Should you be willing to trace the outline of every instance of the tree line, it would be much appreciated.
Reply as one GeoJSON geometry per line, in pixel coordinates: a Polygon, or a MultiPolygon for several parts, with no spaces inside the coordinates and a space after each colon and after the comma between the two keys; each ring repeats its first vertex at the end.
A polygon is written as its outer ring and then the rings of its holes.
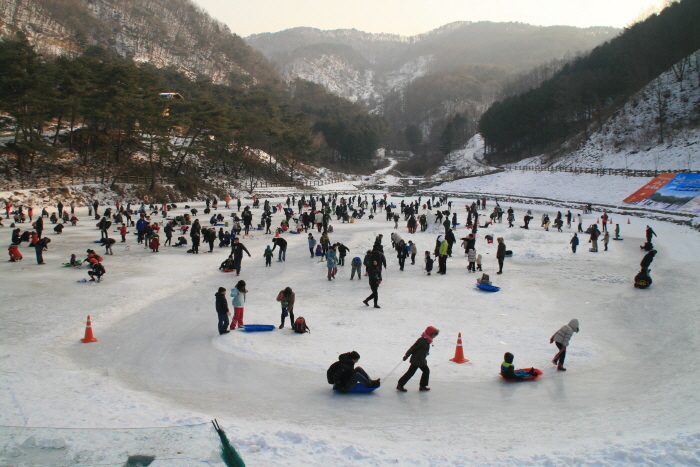
{"type": "Polygon", "coordinates": [[[97,46],[88,46],[80,57],[49,59],[38,54],[24,36],[20,36],[0,41],[0,131],[5,138],[0,150],[8,179],[18,172],[25,174],[75,165],[108,171],[115,180],[120,174],[149,175],[154,189],[156,178],[163,176],[194,180],[215,172],[233,178],[289,175],[293,179],[300,164],[323,158],[332,158],[349,165],[362,163],[372,158],[380,143],[385,123],[358,106],[329,94],[311,83],[297,82],[291,91],[274,82],[254,84],[242,79],[229,85],[214,84],[207,76],[190,77],[172,68],[159,69],[145,64],[137,64],[97,46]],[[170,92],[183,99],[160,95],[170,92]]]}
{"type": "Polygon", "coordinates": [[[536,88],[494,103],[479,120],[479,130],[484,138],[488,161],[502,163],[528,157],[539,151],[554,149],[568,138],[581,132],[586,139],[591,126],[600,128],[607,117],[611,114],[628,98],[660,74],[686,58],[700,47],[700,29],[697,24],[700,13],[700,0],[684,0],[670,5],[661,12],[627,28],[617,37],[596,48],[587,55],[576,58],[536,88]]]}

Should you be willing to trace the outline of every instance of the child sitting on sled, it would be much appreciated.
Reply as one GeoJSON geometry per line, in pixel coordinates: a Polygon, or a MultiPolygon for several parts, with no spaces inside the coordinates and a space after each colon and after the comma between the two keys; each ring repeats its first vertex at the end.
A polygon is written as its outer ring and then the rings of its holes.
{"type": "Polygon", "coordinates": [[[501,374],[505,379],[522,381],[526,377],[533,376],[537,374],[533,366],[530,370],[522,370],[516,371],[513,363],[514,357],[512,353],[506,352],[504,355],[504,361],[501,366],[501,374]]]}

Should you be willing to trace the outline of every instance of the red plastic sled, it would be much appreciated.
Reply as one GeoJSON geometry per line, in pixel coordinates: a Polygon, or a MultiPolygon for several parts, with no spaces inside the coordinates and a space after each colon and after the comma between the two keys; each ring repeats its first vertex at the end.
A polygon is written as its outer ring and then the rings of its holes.
{"type": "MultiPolygon", "coordinates": [[[[539,369],[535,369],[536,374],[531,376],[525,377],[523,377],[523,381],[528,380],[532,380],[536,379],[544,373],[539,369]]],[[[512,382],[517,382],[520,380],[516,379],[506,379],[503,375],[499,374],[505,381],[512,382]]],[[[529,368],[523,368],[519,369],[514,370],[516,371],[528,371],[531,369],[529,368]]]]}
{"type": "Polygon", "coordinates": [[[232,272],[235,270],[233,269],[223,269],[223,272],[228,273],[232,272]]]}

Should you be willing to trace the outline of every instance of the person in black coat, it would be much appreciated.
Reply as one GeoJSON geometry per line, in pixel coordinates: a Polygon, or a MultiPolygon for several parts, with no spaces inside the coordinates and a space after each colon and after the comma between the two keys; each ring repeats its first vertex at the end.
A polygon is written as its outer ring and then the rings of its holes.
{"type": "Polygon", "coordinates": [[[272,252],[279,246],[278,262],[282,262],[286,261],[287,241],[280,237],[272,238],[273,245],[272,252]]]}
{"type": "Polygon", "coordinates": [[[647,253],[643,258],[640,264],[642,271],[647,271],[652,263],[657,252],[657,251],[653,249],[647,253]]]}
{"type": "Polygon", "coordinates": [[[429,325],[426,329],[413,345],[409,348],[403,358],[404,361],[410,357],[410,366],[406,373],[400,378],[396,389],[402,392],[406,392],[405,385],[419,368],[422,372],[418,390],[425,391],[431,390],[428,386],[430,370],[427,364],[427,357],[433,340],[439,333],[439,329],[429,325]]]}
{"type": "Polygon", "coordinates": [[[339,360],[333,364],[329,368],[327,372],[327,379],[329,384],[333,384],[336,389],[341,393],[345,393],[348,389],[352,389],[358,382],[368,388],[376,388],[380,386],[380,379],[372,380],[363,368],[354,366],[360,359],[359,352],[352,351],[339,355],[339,360]]]}
{"type": "Polygon", "coordinates": [[[244,250],[250,258],[251,256],[249,252],[246,247],[242,244],[238,238],[235,238],[233,243],[231,252],[234,259],[234,268],[236,271],[236,276],[240,275],[241,268],[242,264],[243,254],[244,250]]]}
{"type": "Polygon", "coordinates": [[[51,241],[51,238],[45,237],[36,242],[34,246],[36,254],[37,264],[41,265],[42,264],[46,264],[43,260],[43,251],[48,251],[48,245],[51,241]]]}
{"type": "Polygon", "coordinates": [[[651,227],[647,225],[646,230],[646,236],[647,242],[651,243],[652,238],[653,236],[657,236],[656,234],[651,227]]]}
{"type": "Polygon", "coordinates": [[[91,271],[88,271],[88,275],[91,277],[90,281],[95,281],[96,279],[94,278],[97,278],[97,282],[100,282],[101,278],[106,272],[106,271],[103,265],[99,262],[96,262],[91,265],[91,271]]]}
{"type": "Polygon", "coordinates": [[[497,253],[496,257],[499,265],[499,271],[497,271],[497,274],[502,274],[503,264],[504,264],[504,260],[506,253],[506,246],[502,237],[498,237],[497,240],[498,244],[497,253]]]}
{"type": "Polygon", "coordinates": [[[338,263],[340,266],[344,266],[345,258],[347,254],[347,252],[351,250],[343,244],[338,242],[337,246],[338,254],[338,263]]]}
{"type": "Polygon", "coordinates": [[[371,265],[367,269],[369,281],[370,289],[371,287],[372,294],[366,298],[363,302],[366,306],[369,306],[369,300],[373,299],[374,303],[374,308],[381,308],[378,304],[378,288],[382,281],[381,272],[381,267],[376,260],[373,260],[371,265]]]}
{"type": "Polygon", "coordinates": [[[229,320],[228,316],[229,310],[228,303],[226,297],[226,288],[222,287],[219,287],[218,291],[215,295],[216,299],[216,309],[218,316],[218,329],[220,335],[225,334],[231,332],[228,330],[229,326],[229,320]]]}
{"type": "Polygon", "coordinates": [[[44,224],[43,223],[43,219],[44,218],[41,217],[37,218],[37,221],[35,221],[34,226],[38,236],[39,236],[40,239],[42,234],[44,224]]]}
{"type": "Polygon", "coordinates": [[[405,262],[408,255],[408,250],[404,240],[400,240],[399,244],[396,246],[397,256],[399,263],[400,270],[403,271],[404,269],[405,262]]]}

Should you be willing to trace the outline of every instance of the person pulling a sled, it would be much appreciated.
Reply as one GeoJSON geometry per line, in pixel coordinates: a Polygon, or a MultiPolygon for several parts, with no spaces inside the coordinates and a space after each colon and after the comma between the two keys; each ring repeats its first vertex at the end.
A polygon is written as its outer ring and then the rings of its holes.
{"type": "Polygon", "coordinates": [[[566,350],[572,337],[574,332],[579,333],[579,323],[577,319],[572,319],[569,323],[561,327],[550,339],[550,343],[555,343],[559,351],[551,362],[557,366],[557,371],[567,371],[564,367],[564,362],[566,355],[566,350]]]}

